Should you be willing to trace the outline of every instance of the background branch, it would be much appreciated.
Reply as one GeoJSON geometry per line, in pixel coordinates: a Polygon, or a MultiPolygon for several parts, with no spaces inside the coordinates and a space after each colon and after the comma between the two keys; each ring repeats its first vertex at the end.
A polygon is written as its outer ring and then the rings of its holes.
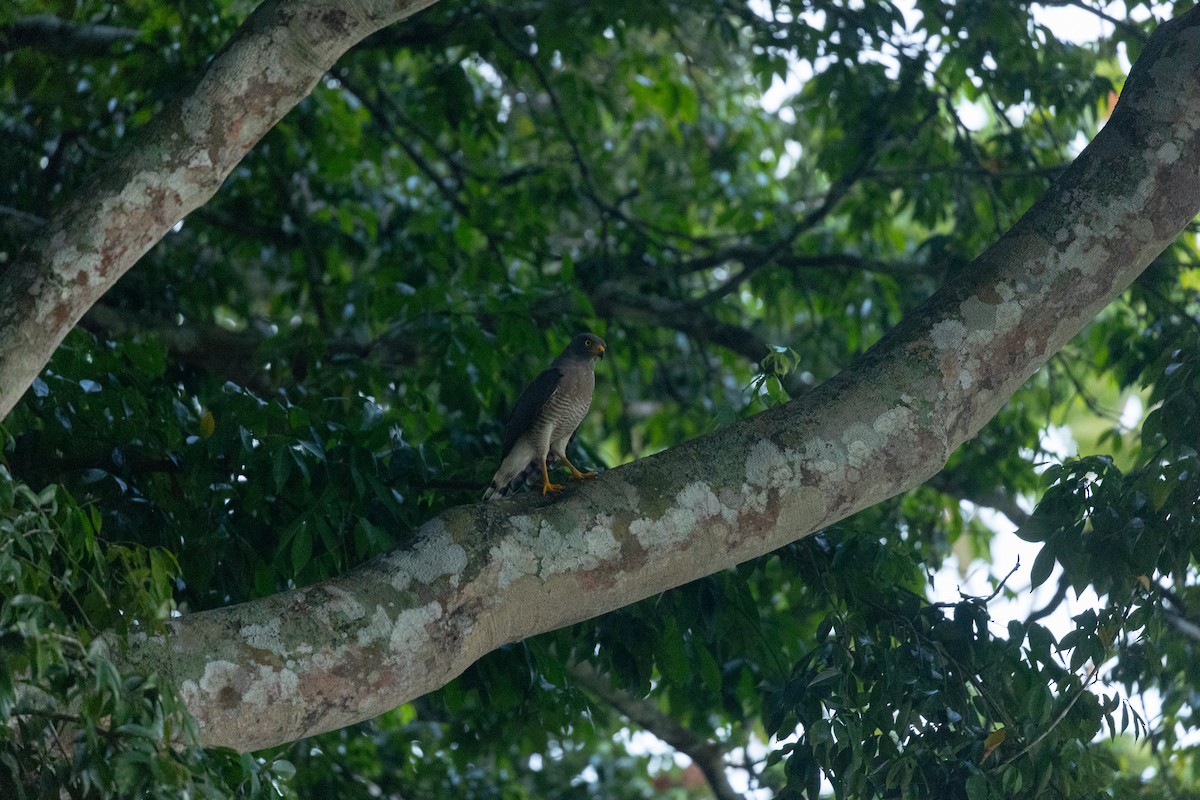
{"type": "Polygon", "coordinates": [[[41,14],[18,19],[6,26],[0,26],[0,53],[25,47],[34,48],[65,57],[96,56],[110,53],[114,45],[135,41],[139,35],[139,30],[115,26],[81,23],[63,19],[49,14],[41,14]]]}
{"type": "Polygon", "coordinates": [[[568,665],[569,672],[574,679],[591,693],[610,705],[633,723],[651,733],[691,759],[704,775],[715,797],[719,800],[746,800],[730,785],[726,771],[725,751],[721,746],[690,730],[649,701],[635,697],[627,692],[613,687],[607,678],[596,671],[591,665],[584,662],[574,662],[568,665]]]}

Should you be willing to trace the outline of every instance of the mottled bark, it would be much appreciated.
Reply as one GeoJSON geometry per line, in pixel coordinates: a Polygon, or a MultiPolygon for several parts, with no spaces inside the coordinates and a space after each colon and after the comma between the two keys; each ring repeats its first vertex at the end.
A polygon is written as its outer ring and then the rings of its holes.
{"type": "Polygon", "coordinates": [[[178,221],[208,200],[248,150],[304,96],[343,52],[366,36],[431,4],[436,0],[268,0],[254,11],[236,35],[212,61],[193,88],[173,101],[117,155],[89,185],[69,197],[41,228],[24,254],[0,273],[0,419],[7,415],[64,337],[94,302],[178,221]]]}
{"type": "Polygon", "coordinates": [[[130,664],[164,671],[181,689],[207,743],[252,750],[363,720],[442,685],[496,646],[591,617],[771,551],[921,482],[940,470],[953,450],[976,433],[1018,387],[1164,249],[1200,209],[1200,83],[1193,78],[1200,59],[1200,11],[1162,27],[1146,48],[1107,127],[1011,231],[846,371],[795,402],[590,480],[548,500],[529,493],[510,500],[452,509],[422,527],[415,546],[383,556],[337,580],[221,610],[190,615],[173,623],[167,636],[140,643],[130,664]]]}

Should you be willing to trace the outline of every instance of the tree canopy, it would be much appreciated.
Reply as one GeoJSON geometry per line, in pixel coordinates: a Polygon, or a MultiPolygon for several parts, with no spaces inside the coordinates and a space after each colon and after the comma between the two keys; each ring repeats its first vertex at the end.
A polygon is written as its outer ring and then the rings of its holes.
{"type": "Polygon", "coordinates": [[[1200,649],[1200,267],[1192,219],[1200,208],[1200,96],[1188,87],[1200,24],[1189,3],[831,2],[388,2],[15,0],[0,10],[0,307],[0,684],[0,795],[22,797],[819,797],[1198,797],[1200,649]],[[571,459],[610,473],[545,501],[534,493],[474,508],[497,463],[506,419],[522,387],[580,330],[598,332],[610,345],[571,459]],[[1029,581],[1057,585],[1050,603],[1004,625],[993,620],[996,601],[1019,596],[990,508],[1040,546],[1029,581]],[[442,615],[446,585],[483,559],[537,562],[484,593],[442,615]],[[388,661],[401,631],[438,641],[439,667],[409,661],[416,693],[394,708],[388,661]],[[946,565],[988,570],[990,592],[934,602],[929,583],[946,565]],[[1052,6],[1072,6],[1100,36],[1079,43],[1045,22],[1052,6]],[[321,673],[294,666],[336,640],[354,655],[321,673]],[[357,588],[410,606],[378,627],[357,588]],[[1078,596],[1095,599],[1059,633],[1045,619],[1078,596]],[[1065,459],[1047,441],[1053,426],[1071,430],[1079,454],[1065,459]],[[651,732],[686,760],[645,745],[636,730],[651,732]],[[225,678],[233,661],[262,679],[225,678]],[[185,681],[181,658],[202,663],[185,681]]]}

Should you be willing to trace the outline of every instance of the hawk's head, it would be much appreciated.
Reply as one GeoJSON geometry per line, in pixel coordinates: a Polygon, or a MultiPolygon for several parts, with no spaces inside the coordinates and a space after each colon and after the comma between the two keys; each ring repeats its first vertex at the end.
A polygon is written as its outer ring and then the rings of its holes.
{"type": "Polygon", "coordinates": [[[598,336],[592,333],[582,333],[573,338],[565,353],[581,358],[599,358],[603,359],[606,348],[605,342],[598,336]]]}

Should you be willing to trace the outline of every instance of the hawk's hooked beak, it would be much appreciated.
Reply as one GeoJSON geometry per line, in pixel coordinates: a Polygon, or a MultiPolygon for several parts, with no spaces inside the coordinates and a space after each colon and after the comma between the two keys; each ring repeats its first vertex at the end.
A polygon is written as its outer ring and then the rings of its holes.
{"type": "Polygon", "coordinates": [[[601,344],[597,344],[596,347],[598,351],[598,356],[602,361],[604,358],[605,350],[605,346],[601,344]]]}

